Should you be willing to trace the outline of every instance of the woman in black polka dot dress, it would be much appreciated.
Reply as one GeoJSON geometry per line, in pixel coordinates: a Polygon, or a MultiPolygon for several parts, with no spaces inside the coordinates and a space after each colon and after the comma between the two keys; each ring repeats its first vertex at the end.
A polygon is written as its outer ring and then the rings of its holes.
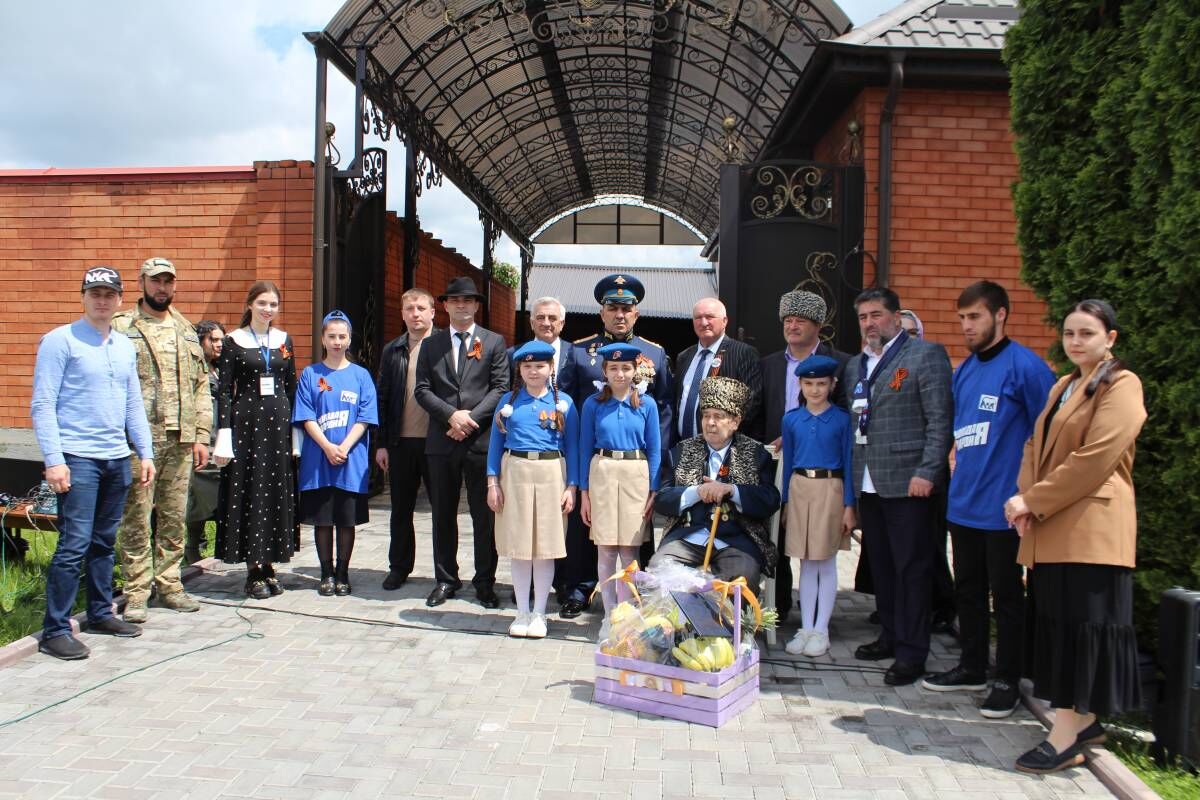
{"type": "Polygon", "coordinates": [[[222,506],[219,513],[216,555],[228,563],[247,563],[246,594],[261,600],[282,592],[272,564],[289,561],[294,549],[295,502],[292,451],[291,405],[297,383],[291,336],[271,325],[278,312],[280,293],[278,287],[269,281],[258,281],[250,288],[240,328],[228,334],[219,364],[218,439],[213,455],[218,464],[227,465],[222,474],[222,506]]]}

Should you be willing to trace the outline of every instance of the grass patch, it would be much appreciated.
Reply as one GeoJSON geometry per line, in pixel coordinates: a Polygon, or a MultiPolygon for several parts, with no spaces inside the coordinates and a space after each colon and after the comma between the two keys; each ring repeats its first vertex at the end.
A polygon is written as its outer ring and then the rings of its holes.
{"type": "Polygon", "coordinates": [[[1194,800],[1200,796],[1200,777],[1173,764],[1164,765],[1156,761],[1151,751],[1151,745],[1117,729],[1109,728],[1109,737],[1106,747],[1115,755],[1148,786],[1164,800],[1194,800]]]}

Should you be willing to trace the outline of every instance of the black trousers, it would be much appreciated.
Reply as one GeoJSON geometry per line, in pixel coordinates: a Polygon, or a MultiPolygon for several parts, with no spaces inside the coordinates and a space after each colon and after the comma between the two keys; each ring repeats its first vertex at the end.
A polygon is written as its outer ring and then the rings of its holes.
{"type": "Polygon", "coordinates": [[[1025,608],[1025,591],[1022,566],[1016,560],[1020,540],[1015,530],[984,530],[950,523],[953,551],[956,593],[962,650],[960,660],[962,668],[985,675],[989,662],[990,618],[989,593],[997,627],[996,677],[1015,686],[1021,677],[1025,608]]]}
{"type": "Polygon", "coordinates": [[[389,570],[406,578],[412,573],[415,563],[415,544],[414,514],[419,488],[424,482],[426,491],[430,491],[425,455],[425,438],[400,438],[396,445],[387,447],[389,466],[388,472],[391,504],[389,558],[389,570]]]}
{"type": "Polygon", "coordinates": [[[486,502],[486,454],[469,451],[466,447],[457,447],[450,454],[426,456],[428,483],[432,509],[435,577],[438,582],[461,588],[457,558],[459,534],[457,518],[461,489],[465,483],[470,514],[472,518],[475,574],[471,581],[477,592],[494,587],[498,558],[495,544],[494,517],[486,502]]]}
{"type": "Polygon", "coordinates": [[[865,542],[870,550],[870,563],[877,604],[883,630],[880,639],[894,646],[897,662],[922,666],[928,657],[931,622],[931,585],[934,561],[930,532],[935,512],[936,498],[905,497],[887,498],[865,492],[860,495],[859,512],[865,542]]]}
{"type": "MultiPolygon", "coordinates": [[[[757,595],[759,594],[761,575],[761,566],[755,557],[733,546],[728,546],[713,552],[710,565],[713,575],[719,579],[729,581],[745,576],[749,588],[757,595]]],[[[706,548],[679,538],[663,544],[652,558],[651,564],[671,561],[698,568],[703,562],[706,548]]]]}

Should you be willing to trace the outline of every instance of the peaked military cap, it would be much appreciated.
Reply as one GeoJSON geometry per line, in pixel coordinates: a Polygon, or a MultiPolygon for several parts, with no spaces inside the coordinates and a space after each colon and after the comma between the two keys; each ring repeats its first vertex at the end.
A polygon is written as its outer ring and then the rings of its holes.
{"type": "Polygon", "coordinates": [[[630,275],[620,273],[607,276],[597,283],[594,290],[594,295],[598,303],[602,305],[613,303],[626,304],[636,304],[641,302],[645,295],[645,289],[640,280],[630,275]]]}

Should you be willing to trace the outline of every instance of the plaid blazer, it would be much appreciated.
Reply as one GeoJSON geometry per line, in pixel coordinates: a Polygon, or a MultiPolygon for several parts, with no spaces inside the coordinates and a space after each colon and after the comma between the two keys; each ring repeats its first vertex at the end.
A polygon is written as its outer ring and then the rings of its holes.
{"type": "MultiPolygon", "coordinates": [[[[952,369],[944,346],[912,338],[875,379],[872,389],[867,445],[855,444],[853,451],[853,475],[855,495],[861,494],[864,469],[868,466],[875,489],[882,498],[907,497],[910,479],[915,476],[931,481],[939,491],[945,490],[948,478],[948,456],[952,443],[953,402],[951,389],[952,369]]],[[[862,354],[855,354],[845,366],[847,402],[852,404],[855,384],[860,380],[863,363],[862,354]]],[[[851,409],[852,424],[857,431],[859,414],[851,409]]]]}

